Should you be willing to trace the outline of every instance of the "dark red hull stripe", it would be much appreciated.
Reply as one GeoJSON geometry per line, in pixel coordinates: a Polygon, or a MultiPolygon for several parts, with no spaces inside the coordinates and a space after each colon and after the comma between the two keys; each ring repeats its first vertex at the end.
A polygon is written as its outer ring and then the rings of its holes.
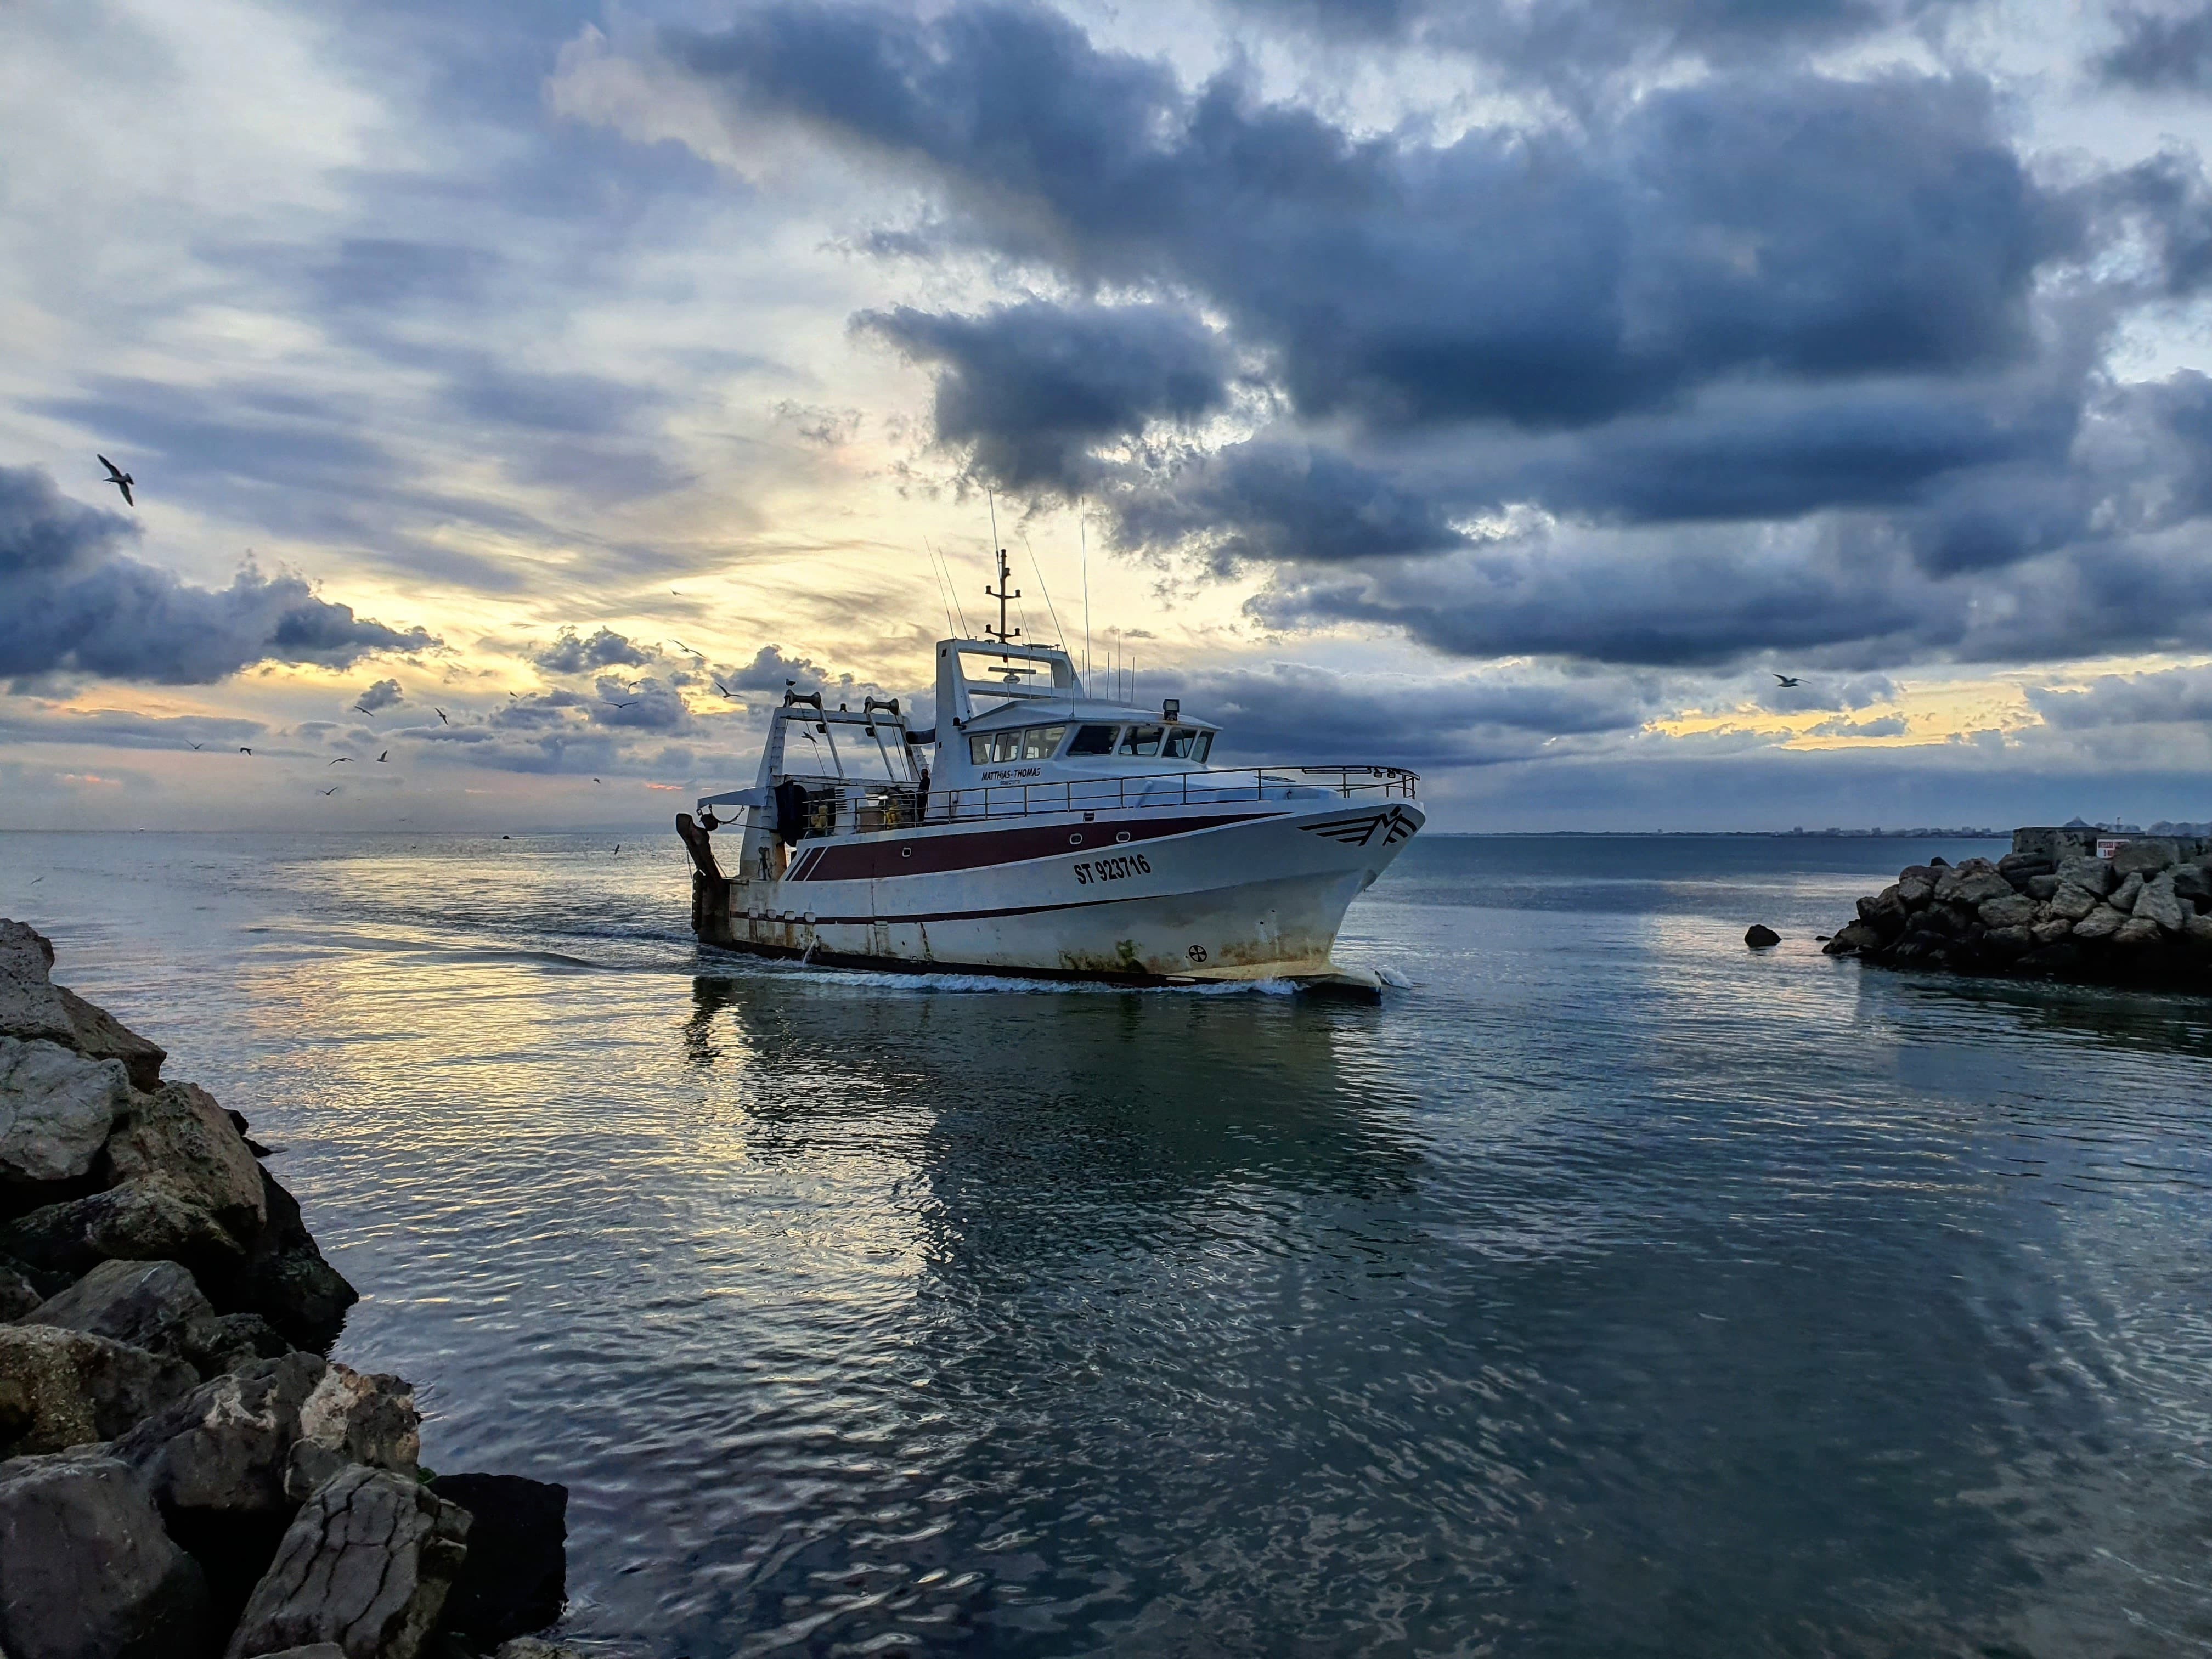
{"type": "Polygon", "coordinates": [[[787,882],[882,879],[969,870],[1079,852],[1112,853],[1119,847],[1281,814],[1249,811],[1122,822],[1104,826],[1064,823],[1055,826],[991,830],[951,835],[913,835],[878,842],[817,847],[802,854],[786,875],[787,882]],[[1121,831],[1129,835],[1128,842],[1115,839],[1121,831]]]}
{"type": "MultiPolygon", "coordinates": [[[[1181,896],[1197,897],[1198,894],[1174,895],[1121,894],[1112,897],[1024,906],[884,915],[817,916],[812,924],[796,921],[787,925],[822,927],[838,926],[865,927],[990,919],[1093,908],[1115,903],[1181,896]]],[[[784,925],[777,915],[763,919],[779,926],[784,925]]],[[[733,928],[739,919],[732,917],[733,928]]]]}

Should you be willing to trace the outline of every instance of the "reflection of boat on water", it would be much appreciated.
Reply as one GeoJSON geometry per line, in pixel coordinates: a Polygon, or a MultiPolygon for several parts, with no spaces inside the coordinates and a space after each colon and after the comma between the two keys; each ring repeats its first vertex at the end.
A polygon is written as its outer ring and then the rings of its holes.
{"type": "Polygon", "coordinates": [[[1087,695],[1066,651],[994,640],[939,643],[936,728],[911,732],[896,702],[869,698],[858,712],[789,691],[773,714],[755,787],[705,797],[676,822],[695,862],[693,929],[704,944],[836,964],[1067,976],[1154,983],[1274,978],[1372,993],[1377,980],[1329,959],[1346,910],[1425,823],[1413,773],[1389,766],[1217,769],[1206,764],[1218,727],[1184,715],[1174,699],[1154,709],[1087,695]],[[741,813],[734,860],[712,835],[741,813]]]}

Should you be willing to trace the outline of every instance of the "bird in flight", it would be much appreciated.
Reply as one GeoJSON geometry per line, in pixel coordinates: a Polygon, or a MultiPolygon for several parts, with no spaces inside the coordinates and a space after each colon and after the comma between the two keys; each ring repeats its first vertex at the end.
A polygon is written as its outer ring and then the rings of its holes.
{"type": "Polygon", "coordinates": [[[326,796],[338,793],[338,787],[334,787],[321,790],[320,793],[326,796]]]}
{"type": "Polygon", "coordinates": [[[251,747],[240,746],[237,751],[241,754],[251,756],[254,752],[251,747]]]}
{"type": "Polygon", "coordinates": [[[135,505],[131,487],[135,482],[132,476],[123,471],[105,456],[95,456],[107,470],[108,477],[105,481],[113,483],[120,491],[127,505],[135,505]]]}
{"type": "Polygon", "coordinates": [[[362,705],[357,704],[353,706],[355,709],[367,715],[373,714],[374,711],[362,705]]]}
{"type": "Polygon", "coordinates": [[[377,763],[384,763],[388,762],[388,750],[380,753],[377,757],[377,763]]]}
{"type": "Polygon", "coordinates": [[[338,757],[327,763],[332,766],[343,763],[349,763],[353,757],[338,757]]]}
{"type": "Polygon", "coordinates": [[[595,784],[600,784],[604,781],[600,778],[594,776],[592,781],[595,784]]]}
{"type": "Polygon", "coordinates": [[[635,706],[639,700],[632,698],[632,700],[613,702],[611,706],[621,708],[635,706]]]}
{"type": "Polygon", "coordinates": [[[450,721],[442,708],[437,708],[434,707],[434,710],[438,715],[442,724],[449,725],[450,721]]]}
{"type": "Polygon", "coordinates": [[[198,743],[192,743],[188,745],[192,750],[198,751],[203,749],[204,745],[198,743]]]}
{"type": "Polygon", "coordinates": [[[726,699],[735,701],[732,694],[717,680],[713,682],[717,692],[726,699]]]}
{"type": "Polygon", "coordinates": [[[1781,688],[1793,688],[1800,686],[1802,683],[1801,678],[1775,673],[1774,678],[1776,678],[1781,688]]]}

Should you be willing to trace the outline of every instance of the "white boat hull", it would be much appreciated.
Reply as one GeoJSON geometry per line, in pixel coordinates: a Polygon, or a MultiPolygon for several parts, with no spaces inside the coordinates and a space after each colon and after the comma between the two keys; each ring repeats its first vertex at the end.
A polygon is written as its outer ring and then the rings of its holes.
{"type": "MultiPolygon", "coordinates": [[[[710,854],[695,876],[695,927],[704,944],[833,963],[927,970],[1023,974],[1149,982],[1279,978],[1372,988],[1374,976],[1337,968],[1329,957],[1347,907],[1391,862],[1425,819],[1418,803],[1302,789],[1299,799],[1237,801],[954,822],[799,842],[781,871],[720,873],[710,854]]],[[[686,817],[678,823],[697,860],[705,837],[686,817]]]]}

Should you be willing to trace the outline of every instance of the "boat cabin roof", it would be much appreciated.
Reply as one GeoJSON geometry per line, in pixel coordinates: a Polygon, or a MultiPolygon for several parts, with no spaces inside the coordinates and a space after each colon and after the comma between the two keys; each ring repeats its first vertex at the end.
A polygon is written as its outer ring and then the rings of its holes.
{"type": "Polygon", "coordinates": [[[984,733],[1008,728],[1056,724],[1169,724],[1218,732],[1218,725],[1179,713],[1170,720],[1159,707],[1146,708],[1103,700],[1051,698],[1023,700],[1009,702],[972,717],[959,729],[967,733],[984,733]]]}

